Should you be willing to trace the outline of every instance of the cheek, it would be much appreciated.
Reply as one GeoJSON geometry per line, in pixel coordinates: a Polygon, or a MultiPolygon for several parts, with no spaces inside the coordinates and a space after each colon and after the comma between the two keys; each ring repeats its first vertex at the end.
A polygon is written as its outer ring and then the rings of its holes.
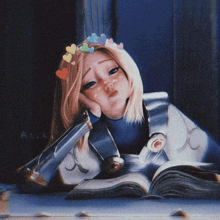
{"type": "Polygon", "coordinates": [[[128,81],[125,75],[123,74],[122,76],[122,74],[118,77],[117,81],[118,85],[123,88],[126,88],[127,90],[128,85],[128,81]]]}
{"type": "Polygon", "coordinates": [[[91,99],[95,101],[100,98],[102,89],[101,90],[101,86],[98,87],[93,89],[90,89],[90,91],[85,93],[86,96],[91,99]]]}
{"type": "Polygon", "coordinates": [[[124,81],[128,81],[125,73],[120,69],[118,73],[118,74],[115,75],[115,79],[119,81],[119,82],[124,81]]]}
{"type": "Polygon", "coordinates": [[[114,87],[118,88],[116,87],[121,86],[125,79],[127,80],[127,79],[124,74],[125,73],[118,73],[120,74],[116,74],[112,76],[110,80],[113,85],[113,87],[114,87]]]}

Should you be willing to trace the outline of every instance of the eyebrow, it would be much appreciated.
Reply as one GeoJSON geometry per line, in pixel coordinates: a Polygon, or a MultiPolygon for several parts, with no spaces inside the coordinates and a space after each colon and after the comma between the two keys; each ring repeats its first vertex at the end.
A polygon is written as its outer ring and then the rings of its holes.
{"type": "Polygon", "coordinates": [[[84,73],[83,78],[84,78],[87,73],[91,70],[90,66],[87,71],[84,73]]]}
{"type": "Polygon", "coordinates": [[[114,60],[112,58],[110,59],[103,60],[98,62],[98,64],[100,64],[107,61],[114,60]]]}
{"type": "MultiPolygon", "coordinates": [[[[111,59],[107,59],[99,61],[98,64],[100,64],[107,61],[113,60],[112,57],[111,59]]],[[[84,77],[91,69],[91,67],[87,68],[89,69],[84,73],[83,79],[84,77]]]]}

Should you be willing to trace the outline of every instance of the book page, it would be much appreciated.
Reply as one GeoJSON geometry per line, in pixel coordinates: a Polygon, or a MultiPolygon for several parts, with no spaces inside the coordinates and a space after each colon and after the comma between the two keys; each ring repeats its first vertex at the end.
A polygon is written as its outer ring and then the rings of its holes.
{"type": "Polygon", "coordinates": [[[145,189],[146,192],[148,192],[150,185],[150,181],[143,175],[139,173],[130,173],[119,177],[108,179],[100,179],[86,180],[82,183],[75,187],[74,190],[77,189],[91,189],[96,190],[108,188],[115,186],[122,183],[126,184],[127,183],[135,183],[141,186],[141,188],[145,189]]]}
{"type": "Polygon", "coordinates": [[[192,166],[196,167],[207,166],[212,165],[208,163],[196,162],[188,161],[176,160],[172,160],[174,161],[169,161],[164,164],[158,168],[154,175],[152,180],[154,180],[156,176],[164,170],[171,167],[180,166],[192,166]]]}

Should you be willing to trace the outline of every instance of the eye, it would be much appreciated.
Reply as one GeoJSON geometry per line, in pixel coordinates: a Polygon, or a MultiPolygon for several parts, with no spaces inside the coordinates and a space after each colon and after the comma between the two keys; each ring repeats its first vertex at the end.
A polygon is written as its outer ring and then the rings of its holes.
{"type": "Polygon", "coordinates": [[[114,74],[118,71],[119,67],[115,67],[117,68],[113,68],[113,69],[109,71],[109,75],[113,75],[114,74]]]}
{"type": "Polygon", "coordinates": [[[86,84],[81,88],[85,90],[90,88],[96,84],[96,82],[94,81],[90,81],[90,82],[86,84]]]}

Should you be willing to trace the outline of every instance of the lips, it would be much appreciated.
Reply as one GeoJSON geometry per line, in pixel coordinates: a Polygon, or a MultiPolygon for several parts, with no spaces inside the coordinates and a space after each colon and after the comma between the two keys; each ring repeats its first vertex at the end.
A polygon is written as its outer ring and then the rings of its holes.
{"type": "Polygon", "coordinates": [[[118,91],[116,90],[112,92],[109,97],[113,97],[117,95],[118,93],[118,91]]]}

